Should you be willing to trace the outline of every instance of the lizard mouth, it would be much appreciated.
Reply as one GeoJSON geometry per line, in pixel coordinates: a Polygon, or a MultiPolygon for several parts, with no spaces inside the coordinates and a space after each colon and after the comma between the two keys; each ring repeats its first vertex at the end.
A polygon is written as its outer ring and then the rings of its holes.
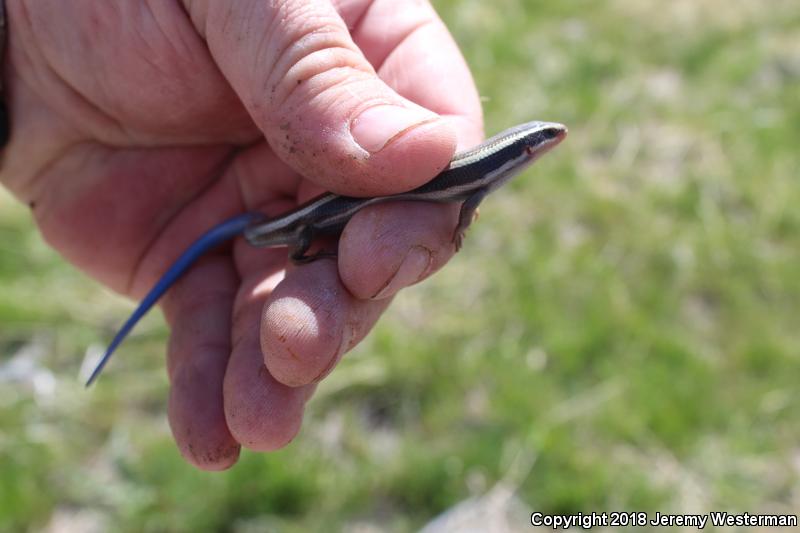
{"type": "Polygon", "coordinates": [[[545,141],[534,145],[529,145],[525,147],[526,153],[530,156],[537,156],[551,149],[560,143],[567,136],[567,129],[563,126],[556,128],[551,128],[543,131],[539,134],[545,137],[545,141]]]}

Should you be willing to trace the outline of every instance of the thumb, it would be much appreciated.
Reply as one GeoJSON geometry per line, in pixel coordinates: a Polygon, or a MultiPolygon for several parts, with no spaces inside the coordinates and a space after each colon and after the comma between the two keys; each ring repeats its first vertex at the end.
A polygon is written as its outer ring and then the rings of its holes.
{"type": "Polygon", "coordinates": [[[187,5],[195,25],[205,33],[211,54],[276,153],[299,172],[322,187],[341,194],[363,196],[396,193],[411,189],[429,180],[448,164],[456,147],[456,134],[445,119],[400,96],[378,77],[376,71],[353,41],[346,25],[331,3],[325,0],[246,0],[210,1],[206,3],[194,1],[187,5]]]}

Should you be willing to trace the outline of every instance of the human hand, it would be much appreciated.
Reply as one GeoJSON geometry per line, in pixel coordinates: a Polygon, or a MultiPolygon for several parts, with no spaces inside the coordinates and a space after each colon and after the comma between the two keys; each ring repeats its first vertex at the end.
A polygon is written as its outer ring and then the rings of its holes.
{"type": "MultiPolygon", "coordinates": [[[[28,203],[45,238],[71,262],[118,292],[140,298],[188,244],[209,227],[237,213],[254,210],[277,215],[325,189],[352,196],[398,193],[428,181],[449,162],[455,148],[477,143],[482,135],[480,107],[468,69],[444,26],[427,3],[413,0],[285,0],[281,1],[79,2],[6,0],[9,39],[5,70],[13,134],[5,150],[1,179],[19,198],[28,203]]],[[[305,404],[320,379],[366,335],[398,289],[423,279],[442,266],[453,253],[451,237],[457,218],[457,207],[419,203],[392,203],[365,208],[352,219],[340,238],[338,263],[323,260],[299,267],[289,267],[285,249],[253,249],[240,241],[201,260],[162,300],[171,331],[167,365],[170,382],[169,421],[182,455],[203,470],[225,469],[236,462],[241,445],[258,451],[284,447],[298,432],[305,404]]]]}

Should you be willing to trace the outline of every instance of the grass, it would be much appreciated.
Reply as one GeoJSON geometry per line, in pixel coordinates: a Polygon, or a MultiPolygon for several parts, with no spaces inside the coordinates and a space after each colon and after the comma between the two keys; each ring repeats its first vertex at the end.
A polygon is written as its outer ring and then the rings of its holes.
{"type": "Polygon", "coordinates": [[[126,351],[97,388],[86,394],[74,377],[88,346],[97,348],[131,307],[73,271],[40,241],[21,206],[0,195],[0,366],[27,361],[26,379],[4,378],[0,397],[0,530],[16,531],[79,517],[126,531],[296,531],[371,528],[378,531],[411,531],[460,501],[505,483],[533,510],[564,513],[621,510],[676,512],[735,511],[789,513],[799,508],[800,317],[800,154],[800,11],[792,0],[771,2],[768,10],[757,0],[571,2],[442,0],[436,3],[472,65],[484,100],[489,134],[527,119],[557,120],[571,126],[569,141],[510,186],[487,201],[461,255],[439,276],[401,295],[374,332],[319,389],[297,440],[287,449],[271,455],[244,453],[240,465],[223,474],[201,474],[181,462],[165,422],[166,385],[162,360],[166,330],[158,316],[147,320],[126,351]]]}

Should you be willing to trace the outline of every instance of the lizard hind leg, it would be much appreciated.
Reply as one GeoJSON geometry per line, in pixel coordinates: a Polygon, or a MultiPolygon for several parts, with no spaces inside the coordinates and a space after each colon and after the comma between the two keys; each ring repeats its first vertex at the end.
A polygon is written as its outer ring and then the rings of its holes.
{"type": "Polygon", "coordinates": [[[489,190],[485,188],[475,192],[464,201],[461,207],[458,223],[454,231],[452,241],[457,252],[461,249],[466,232],[471,223],[477,218],[477,211],[479,205],[489,192],[489,190]]]}
{"type": "Polygon", "coordinates": [[[314,236],[311,226],[304,226],[298,231],[297,238],[297,244],[290,248],[289,258],[295,265],[307,264],[323,258],[337,258],[337,253],[323,250],[313,254],[306,253],[310,247],[314,236]]]}

